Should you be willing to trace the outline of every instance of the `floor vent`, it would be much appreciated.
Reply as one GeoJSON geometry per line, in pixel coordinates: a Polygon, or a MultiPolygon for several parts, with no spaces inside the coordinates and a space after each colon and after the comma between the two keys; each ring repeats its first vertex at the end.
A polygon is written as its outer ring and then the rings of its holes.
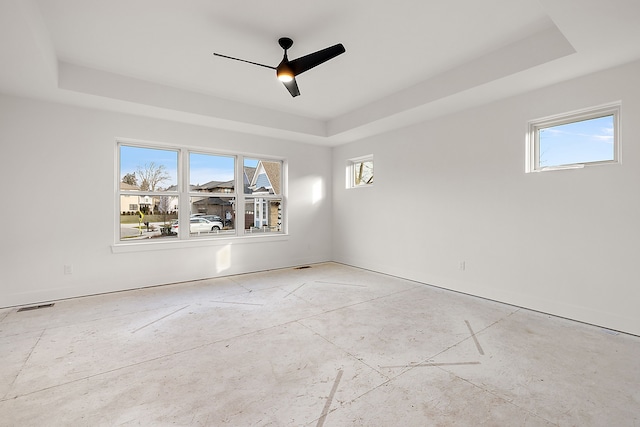
{"type": "Polygon", "coordinates": [[[298,270],[311,268],[311,266],[299,266],[301,267],[297,267],[294,269],[298,270]]]}
{"type": "Polygon", "coordinates": [[[47,304],[43,304],[34,306],[24,307],[21,308],[16,311],[20,312],[23,311],[28,311],[40,309],[45,308],[49,308],[54,306],[54,303],[51,303],[47,304]]]}

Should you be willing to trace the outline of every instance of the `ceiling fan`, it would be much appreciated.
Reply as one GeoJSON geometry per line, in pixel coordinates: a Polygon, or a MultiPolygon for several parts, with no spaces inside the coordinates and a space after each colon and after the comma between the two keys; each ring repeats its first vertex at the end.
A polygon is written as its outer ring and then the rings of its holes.
{"type": "Polygon", "coordinates": [[[283,37],[278,40],[279,44],[284,50],[284,55],[282,60],[279,65],[275,67],[250,61],[216,53],[214,55],[276,70],[276,76],[284,84],[293,98],[300,94],[295,77],[345,52],[345,47],[341,44],[337,44],[315,52],[290,61],[287,55],[287,51],[293,44],[293,40],[287,37],[283,37]]]}

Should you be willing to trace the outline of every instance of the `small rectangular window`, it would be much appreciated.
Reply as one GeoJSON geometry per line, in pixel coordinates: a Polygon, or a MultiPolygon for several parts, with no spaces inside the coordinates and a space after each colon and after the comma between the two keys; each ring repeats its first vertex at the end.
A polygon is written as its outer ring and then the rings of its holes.
{"type": "Polygon", "coordinates": [[[372,186],[374,181],[374,168],[373,155],[365,156],[348,160],[347,169],[347,188],[355,188],[359,187],[372,186]]]}
{"type": "Polygon", "coordinates": [[[620,105],[616,104],[533,121],[529,123],[527,172],[574,168],[580,168],[586,165],[618,163],[619,159],[620,140],[619,133],[619,115],[620,105]]]}

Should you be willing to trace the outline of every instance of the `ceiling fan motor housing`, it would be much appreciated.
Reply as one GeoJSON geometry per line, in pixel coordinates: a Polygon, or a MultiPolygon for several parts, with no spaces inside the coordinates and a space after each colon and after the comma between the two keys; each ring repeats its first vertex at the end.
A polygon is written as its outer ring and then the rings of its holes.
{"type": "Polygon", "coordinates": [[[289,49],[293,44],[293,40],[291,38],[285,37],[283,37],[278,40],[280,46],[285,50],[289,49]]]}

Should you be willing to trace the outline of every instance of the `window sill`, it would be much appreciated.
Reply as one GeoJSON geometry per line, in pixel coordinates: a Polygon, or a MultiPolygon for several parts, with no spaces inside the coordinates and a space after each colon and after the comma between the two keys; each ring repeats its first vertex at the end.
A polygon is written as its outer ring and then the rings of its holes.
{"type": "Polygon", "coordinates": [[[551,171],[564,170],[577,169],[581,169],[585,167],[585,165],[583,164],[574,164],[570,165],[565,165],[553,166],[545,167],[533,170],[532,172],[542,172],[551,171]]]}
{"type": "Polygon", "coordinates": [[[245,244],[284,241],[289,239],[288,234],[266,235],[258,235],[254,234],[249,236],[218,237],[216,238],[201,238],[186,240],[178,240],[151,242],[123,243],[118,243],[111,245],[111,250],[113,254],[122,253],[127,253],[147,251],[168,250],[203,247],[220,246],[232,244],[245,244]]]}
{"type": "Polygon", "coordinates": [[[610,161],[591,162],[582,164],[578,164],[562,165],[545,167],[531,170],[527,171],[527,173],[536,173],[552,171],[568,170],[579,169],[584,169],[594,167],[609,165],[619,165],[621,164],[620,160],[608,160],[610,161]]]}

